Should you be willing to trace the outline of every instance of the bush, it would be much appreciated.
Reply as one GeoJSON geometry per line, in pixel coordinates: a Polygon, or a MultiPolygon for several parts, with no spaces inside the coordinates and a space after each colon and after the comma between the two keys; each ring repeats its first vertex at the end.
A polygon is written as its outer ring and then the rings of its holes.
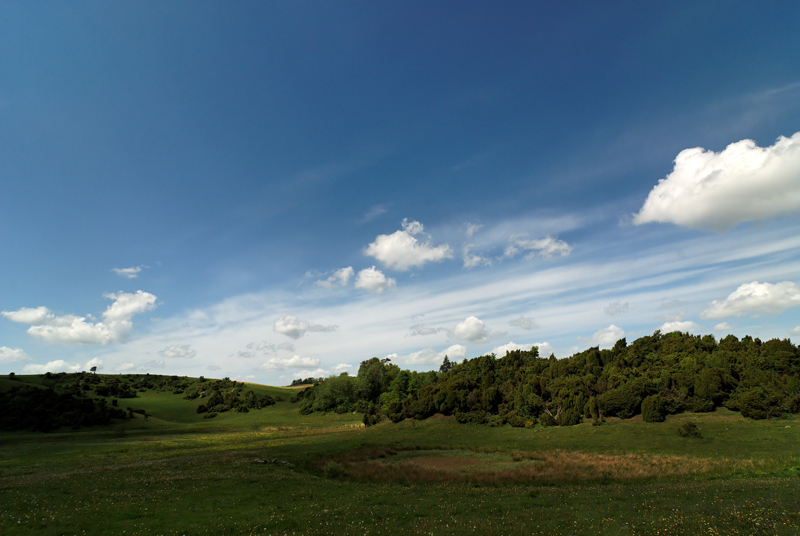
{"type": "Polygon", "coordinates": [[[566,410],[559,416],[558,423],[559,426],[571,426],[579,424],[582,422],[582,417],[580,412],[577,408],[573,407],[566,410]]]}
{"type": "Polygon", "coordinates": [[[758,387],[749,389],[741,393],[738,398],[738,405],[741,412],[742,416],[758,420],[781,415],[780,400],[778,394],[762,387],[758,387]]]}
{"type": "Polygon", "coordinates": [[[678,434],[682,437],[694,437],[698,438],[702,437],[700,432],[696,424],[692,422],[683,422],[678,428],[678,434]]]}
{"type": "Polygon", "coordinates": [[[600,408],[606,416],[616,416],[623,419],[631,418],[639,412],[641,399],[631,387],[625,385],[606,392],[597,397],[597,401],[600,408]]]}
{"type": "Polygon", "coordinates": [[[666,416],[666,408],[660,396],[656,395],[652,395],[645,398],[642,403],[642,416],[644,421],[652,423],[664,421],[666,416]]]}
{"type": "Polygon", "coordinates": [[[330,461],[323,469],[323,475],[328,478],[339,478],[345,474],[345,469],[343,465],[339,463],[334,461],[330,461]]]}

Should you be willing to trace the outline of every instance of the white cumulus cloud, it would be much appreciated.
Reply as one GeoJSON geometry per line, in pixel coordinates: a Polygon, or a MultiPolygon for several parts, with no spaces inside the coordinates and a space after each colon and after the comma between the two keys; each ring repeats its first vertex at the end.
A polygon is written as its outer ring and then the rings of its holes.
{"type": "Polygon", "coordinates": [[[484,342],[493,337],[504,335],[504,333],[497,333],[490,331],[482,320],[474,316],[470,316],[463,321],[456,324],[450,335],[455,338],[472,342],[484,342]]]}
{"type": "Polygon", "coordinates": [[[747,315],[772,314],[778,314],[789,308],[800,305],[800,289],[795,283],[787,281],[774,284],[754,281],[740,286],[724,300],[713,300],[705,310],[700,313],[700,317],[706,319],[717,319],[747,315]]]}
{"type": "Polygon", "coordinates": [[[401,355],[394,353],[387,356],[389,359],[408,365],[440,365],[446,355],[450,361],[462,360],[466,355],[467,347],[459,344],[455,344],[442,351],[437,352],[431,348],[426,348],[422,350],[405,355],[401,355]]]}
{"type": "Polygon", "coordinates": [[[578,340],[583,343],[592,346],[609,347],[614,345],[617,341],[625,336],[624,330],[612,324],[609,327],[601,329],[594,333],[591,337],[587,338],[579,337],[578,340]]]}
{"type": "Polygon", "coordinates": [[[388,278],[379,270],[373,265],[372,267],[359,271],[354,284],[355,288],[363,289],[370,293],[381,294],[386,290],[390,290],[396,287],[396,282],[394,278],[388,278]]]}
{"type": "Polygon", "coordinates": [[[800,211],[800,131],[790,138],[779,137],[774,145],[766,148],[758,147],[753,140],[744,140],[731,144],[719,153],[698,147],[681,151],[676,158],[673,171],[665,178],[660,180],[648,196],[643,206],[633,220],[635,224],[654,222],[669,222],[690,228],[724,230],[743,222],[766,220],[782,214],[800,211]]]}
{"type": "Polygon", "coordinates": [[[662,334],[670,333],[676,331],[682,332],[695,333],[700,330],[700,326],[692,321],[671,321],[665,323],[659,328],[662,334]]]}
{"type": "Polygon", "coordinates": [[[421,223],[404,219],[402,223],[402,229],[395,232],[390,235],[380,235],[363,250],[365,255],[372,256],[388,268],[404,271],[414,267],[420,267],[429,262],[438,262],[452,257],[452,252],[450,246],[446,244],[434,246],[429,242],[421,243],[415,236],[423,233],[424,229],[421,223]]]}
{"type": "Polygon", "coordinates": [[[732,326],[727,322],[721,322],[723,323],[719,323],[714,326],[714,331],[721,331],[728,330],[732,329],[732,326]]]}
{"type": "Polygon", "coordinates": [[[72,365],[62,360],[54,360],[43,365],[35,364],[28,364],[23,367],[23,374],[43,374],[49,372],[53,373],[62,372],[77,372],[83,370],[80,364],[72,365]]]}
{"type": "Polygon", "coordinates": [[[304,357],[297,355],[290,358],[281,358],[275,357],[269,359],[259,366],[261,370],[269,372],[274,371],[283,371],[292,368],[302,368],[317,367],[320,363],[319,359],[304,357]]]}
{"type": "Polygon", "coordinates": [[[4,346],[0,346],[0,364],[12,363],[25,361],[29,361],[31,358],[20,348],[12,348],[4,346]]]}
{"type": "Polygon", "coordinates": [[[191,345],[172,345],[165,348],[158,352],[162,357],[171,358],[192,358],[196,356],[196,351],[191,348],[191,345]]]}
{"type": "Polygon", "coordinates": [[[31,308],[23,308],[16,311],[4,311],[0,313],[11,321],[32,325],[27,331],[31,335],[52,343],[81,344],[108,344],[126,339],[133,327],[131,318],[135,315],[155,308],[156,296],[139,290],[135,293],[105,293],[104,297],[113,301],[102,315],[104,321],[98,322],[91,318],[68,315],[56,316],[45,307],[31,308]]]}
{"type": "Polygon", "coordinates": [[[282,317],[274,323],[273,328],[275,332],[283,334],[294,339],[298,339],[305,335],[306,332],[330,332],[338,330],[338,326],[334,325],[328,326],[324,326],[316,324],[312,324],[306,321],[301,320],[294,316],[288,315],[282,317]]]}
{"type": "Polygon", "coordinates": [[[313,284],[327,288],[342,287],[347,286],[349,281],[354,275],[354,269],[349,266],[334,271],[333,274],[324,280],[318,280],[313,284]]]}

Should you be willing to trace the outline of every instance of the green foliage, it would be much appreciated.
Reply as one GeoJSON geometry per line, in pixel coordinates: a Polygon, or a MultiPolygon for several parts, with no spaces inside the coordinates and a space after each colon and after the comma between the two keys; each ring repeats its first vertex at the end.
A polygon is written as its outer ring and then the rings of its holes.
{"type": "Polygon", "coordinates": [[[687,421],[678,426],[677,432],[682,437],[686,437],[701,438],[702,436],[698,427],[694,422],[687,421]]]}
{"type": "Polygon", "coordinates": [[[330,461],[324,466],[323,471],[323,475],[328,478],[338,478],[344,476],[346,471],[343,465],[339,463],[334,461],[330,461]]]}
{"type": "Polygon", "coordinates": [[[645,422],[655,423],[664,421],[667,413],[664,403],[659,395],[652,395],[647,397],[643,400],[641,408],[642,410],[642,417],[645,422]]]}
{"type": "Polygon", "coordinates": [[[608,350],[591,348],[564,359],[539,357],[537,348],[507,352],[502,358],[487,354],[458,364],[445,360],[439,370],[422,373],[400,369],[385,359],[372,358],[361,363],[357,378],[346,375],[332,377],[295,395],[292,400],[300,403],[300,413],[354,411],[363,412],[370,403],[396,423],[406,418],[424,419],[437,413],[456,416],[459,422],[519,425],[539,420],[544,426],[577,424],[589,417],[596,425],[608,417],[627,419],[641,413],[646,422],[662,422],[667,415],[686,411],[710,412],[721,406],[739,411],[746,417],[759,419],[800,412],[800,359],[796,348],[790,341],[775,339],[762,344],[757,338],[728,336],[718,343],[712,335],[696,336],[678,332],[663,334],[657,331],[628,344],[623,338],[608,350]]]}

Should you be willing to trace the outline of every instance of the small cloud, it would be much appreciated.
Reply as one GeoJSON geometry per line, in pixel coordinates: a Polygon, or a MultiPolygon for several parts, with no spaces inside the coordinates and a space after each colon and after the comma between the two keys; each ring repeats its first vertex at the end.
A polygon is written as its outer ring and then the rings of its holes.
{"type": "Polygon", "coordinates": [[[192,358],[196,356],[196,352],[191,348],[191,345],[172,345],[165,348],[158,352],[162,357],[173,358],[192,358]]]}
{"type": "Polygon", "coordinates": [[[698,147],[684,150],[677,155],[673,171],[653,188],[633,222],[637,225],[652,222],[671,223],[695,229],[724,231],[742,222],[768,220],[780,215],[800,211],[800,148],[800,131],[789,138],[780,136],[775,144],[766,148],[758,147],[753,140],[744,140],[731,144],[719,153],[698,147]]]}
{"type": "Polygon", "coordinates": [[[680,309],[682,310],[675,311],[668,314],[663,315],[664,322],[675,322],[682,321],[685,317],[687,313],[687,309],[680,309]]]}
{"type": "Polygon", "coordinates": [[[377,294],[381,294],[386,290],[390,290],[396,287],[396,281],[392,278],[388,278],[379,270],[373,265],[372,267],[360,271],[357,276],[356,280],[354,284],[355,288],[363,289],[370,293],[377,294]]]}
{"type": "Polygon", "coordinates": [[[534,321],[534,319],[525,317],[521,315],[519,318],[511,320],[509,323],[510,326],[520,328],[520,329],[531,330],[537,329],[539,327],[534,321]]]}
{"type": "Polygon", "coordinates": [[[146,269],[150,267],[143,265],[139,265],[141,266],[126,268],[114,268],[110,270],[125,278],[132,279],[137,278],[142,269],[146,269]]]}
{"type": "Polygon", "coordinates": [[[389,204],[380,204],[371,206],[369,209],[364,215],[358,223],[367,223],[375,220],[388,212],[388,208],[389,204]]]}
{"type": "Polygon", "coordinates": [[[719,319],[729,317],[737,317],[747,315],[757,316],[761,314],[778,314],[790,308],[800,305],[800,289],[795,283],[787,281],[774,284],[754,281],[740,286],[723,301],[715,300],[704,310],[700,313],[700,317],[706,319],[719,319]]]}
{"type": "Polygon", "coordinates": [[[474,245],[468,245],[464,247],[462,259],[464,268],[471,269],[480,266],[492,266],[492,260],[486,257],[470,252],[474,245]]]}
{"type": "Polygon", "coordinates": [[[119,372],[124,372],[129,371],[135,369],[135,363],[131,363],[127,362],[129,363],[121,363],[117,365],[114,367],[114,371],[119,372]]]}
{"type": "Polygon", "coordinates": [[[700,329],[699,325],[692,321],[674,321],[665,323],[658,329],[664,334],[674,332],[676,331],[681,332],[695,333],[700,329]]]}
{"type": "Polygon", "coordinates": [[[449,245],[445,244],[434,247],[429,241],[422,244],[415,236],[423,234],[423,225],[416,221],[404,219],[402,223],[402,229],[390,235],[380,235],[364,249],[364,254],[375,258],[386,267],[402,271],[406,271],[414,267],[420,267],[429,262],[439,262],[445,259],[452,258],[452,252],[449,245]]]}
{"type": "Polygon", "coordinates": [[[292,343],[287,341],[278,345],[276,349],[281,350],[292,352],[296,351],[295,350],[295,345],[292,343]]]}
{"type": "Polygon", "coordinates": [[[273,328],[275,332],[283,334],[294,339],[298,339],[305,335],[306,332],[330,332],[338,330],[338,326],[334,325],[330,326],[324,326],[303,321],[294,316],[288,315],[281,318],[274,323],[273,328]]]}
{"type": "Polygon", "coordinates": [[[681,307],[687,304],[688,302],[683,300],[675,299],[668,301],[662,303],[661,306],[663,308],[672,308],[681,307]]]}
{"type": "Polygon", "coordinates": [[[470,238],[479,230],[484,226],[483,224],[471,223],[466,223],[465,226],[465,235],[470,238]]]}
{"type": "Polygon", "coordinates": [[[796,335],[800,335],[800,326],[796,327],[791,330],[790,331],[791,334],[796,335]]]}
{"type": "Polygon", "coordinates": [[[529,252],[525,255],[525,259],[529,260],[537,256],[546,258],[550,258],[555,255],[563,256],[567,256],[572,252],[572,247],[563,241],[548,237],[538,240],[531,240],[527,239],[522,236],[511,236],[510,243],[506,248],[503,257],[506,258],[512,258],[523,252],[529,252]]]}
{"type": "Polygon", "coordinates": [[[458,323],[450,333],[451,337],[477,343],[486,341],[493,338],[505,335],[505,333],[501,333],[491,332],[482,320],[474,316],[470,316],[463,321],[458,323]]]}
{"type": "Polygon", "coordinates": [[[352,267],[348,266],[334,271],[333,274],[324,280],[319,280],[314,283],[314,285],[326,288],[342,287],[347,286],[349,281],[354,276],[354,271],[352,267]]]}
{"type": "Polygon", "coordinates": [[[265,372],[282,371],[292,368],[317,367],[320,360],[296,355],[290,358],[271,358],[258,367],[265,372]]]}
{"type": "Polygon", "coordinates": [[[206,369],[212,371],[216,371],[221,370],[221,367],[217,365],[210,365],[206,367],[206,369]]]}
{"type": "Polygon", "coordinates": [[[604,308],[605,314],[612,316],[627,313],[629,306],[628,302],[623,303],[617,302],[613,302],[604,308]]]}
{"type": "Polygon", "coordinates": [[[440,327],[436,328],[428,327],[422,324],[414,324],[409,329],[409,336],[421,336],[430,335],[442,332],[449,332],[449,329],[440,327]]]}
{"type": "Polygon", "coordinates": [[[614,345],[617,341],[625,336],[624,330],[612,324],[609,327],[601,329],[596,332],[589,338],[578,337],[578,340],[583,343],[591,346],[610,347],[614,345]]]}
{"type": "Polygon", "coordinates": [[[4,346],[0,346],[0,364],[4,364],[20,362],[32,360],[29,356],[20,348],[12,348],[4,346]]]}
{"type": "Polygon", "coordinates": [[[714,331],[724,331],[732,329],[732,326],[727,322],[721,322],[723,323],[716,324],[714,327],[714,331]]]}

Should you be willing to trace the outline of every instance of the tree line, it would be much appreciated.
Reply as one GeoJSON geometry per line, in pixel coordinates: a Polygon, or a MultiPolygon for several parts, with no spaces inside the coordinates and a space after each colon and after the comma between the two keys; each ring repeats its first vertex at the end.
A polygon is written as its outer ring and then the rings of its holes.
{"type": "Polygon", "coordinates": [[[453,364],[447,357],[438,371],[420,372],[402,370],[388,360],[375,358],[362,362],[356,376],[342,375],[330,377],[298,393],[292,400],[300,404],[300,413],[319,411],[362,412],[365,425],[373,424],[384,416],[396,422],[406,418],[424,419],[438,413],[455,416],[459,422],[530,427],[537,423],[547,426],[569,426],[591,419],[596,425],[608,417],[629,418],[641,414],[646,422],[661,422],[669,415],[684,412],[710,412],[721,406],[741,413],[745,418],[762,419],[800,412],[800,361],[797,348],[789,339],[764,341],[747,336],[740,340],[731,334],[717,342],[713,335],[698,336],[677,332],[665,334],[656,331],[629,344],[622,338],[610,349],[591,348],[564,359],[540,357],[537,349],[508,351],[505,356],[486,355],[453,364]]]}

